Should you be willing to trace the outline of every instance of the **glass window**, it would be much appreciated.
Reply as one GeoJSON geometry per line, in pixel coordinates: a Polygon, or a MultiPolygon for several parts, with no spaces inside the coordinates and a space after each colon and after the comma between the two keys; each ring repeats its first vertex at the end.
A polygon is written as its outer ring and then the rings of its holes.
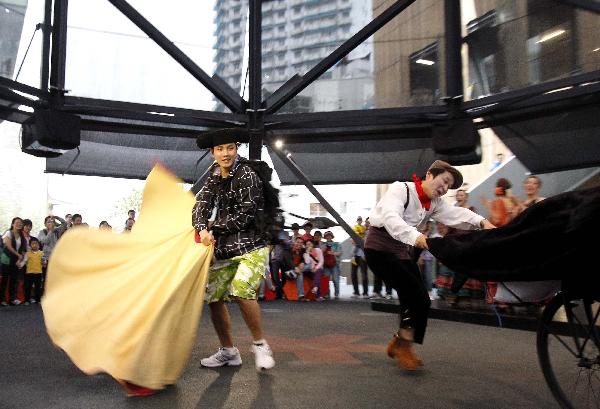
{"type": "Polygon", "coordinates": [[[521,88],[534,84],[553,80],[600,69],[600,19],[597,14],[583,10],[565,3],[548,0],[507,1],[503,2],[475,2],[463,0],[470,5],[462,8],[463,22],[468,30],[465,41],[468,52],[469,68],[464,80],[466,98],[477,98],[483,96],[521,88]]]}
{"type": "Polygon", "coordinates": [[[506,81],[505,66],[504,55],[498,41],[498,35],[497,14],[495,10],[491,10],[482,16],[472,21],[467,24],[467,30],[468,34],[464,41],[468,44],[469,58],[469,75],[470,83],[468,84],[471,98],[477,98],[499,92],[501,91],[506,81]]]}
{"type": "Polygon", "coordinates": [[[441,95],[439,78],[440,74],[439,69],[440,62],[438,56],[438,44],[434,43],[421,50],[414,53],[409,57],[410,93],[411,101],[411,105],[433,105],[438,103],[441,95]]]}
{"type": "Polygon", "coordinates": [[[326,209],[319,203],[310,203],[310,217],[318,217],[322,216],[323,217],[328,216],[328,213],[326,209]]]}
{"type": "Polygon", "coordinates": [[[539,0],[528,0],[529,23],[528,27],[527,56],[529,71],[529,84],[552,80],[571,73],[576,70],[575,49],[575,21],[573,8],[566,6],[547,7],[546,2],[539,0]]]}
{"type": "MultiPolygon", "coordinates": [[[[445,94],[445,73],[443,57],[444,17],[444,1],[416,1],[374,34],[374,42],[373,74],[375,87],[374,94],[374,108],[388,108],[420,105],[441,104],[439,97],[445,94]],[[418,55],[423,56],[422,60],[417,63],[418,55]],[[437,45],[429,49],[432,44],[437,45]],[[434,63],[427,65],[427,61],[434,63]]],[[[389,6],[390,2],[382,0],[373,0],[373,14],[381,13],[389,6]]]]}

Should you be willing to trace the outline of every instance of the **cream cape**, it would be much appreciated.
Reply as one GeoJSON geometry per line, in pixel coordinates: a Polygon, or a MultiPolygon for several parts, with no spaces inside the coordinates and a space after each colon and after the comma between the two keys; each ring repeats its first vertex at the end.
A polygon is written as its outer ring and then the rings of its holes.
{"type": "Polygon", "coordinates": [[[84,373],[91,374],[105,372],[116,378],[154,389],[175,383],[182,372],[189,357],[196,333],[203,303],[205,285],[213,248],[195,243],[190,214],[195,200],[193,194],[183,190],[181,181],[161,166],[155,166],[147,178],[140,215],[131,233],[123,234],[80,227],[68,230],[58,242],[49,262],[46,291],[42,304],[47,331],[54,343],[66,352],[71,359],[84,373]]]}

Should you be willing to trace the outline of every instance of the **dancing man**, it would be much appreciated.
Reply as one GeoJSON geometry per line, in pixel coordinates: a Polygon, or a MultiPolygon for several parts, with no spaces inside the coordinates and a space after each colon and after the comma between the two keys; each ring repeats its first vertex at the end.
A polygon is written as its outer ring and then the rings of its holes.
{"type": "Polygon", "coordinates": [[[457,189],[462,185],[462,175],[458,170],[441,160],[436,160],[427,171],[423,181],[413,174],[413,182],[394,182],[378,203],[370,216],[371,224],[365,244],[365,253],[368,264],[374,274],[390,285],[397,291],[400,302],[400,328],[388,345],[387,352],[390,357],[397,359],[399,366],[409,370],[417,369],[424,364],[415,353],[413,343],[423,344],[429,308],[431,303],[416,262],[415,247],[419,249],[428,249],[426,236],[419,231],[423,229],[430,218],[449,226],[463,229],[486,228],[495,228],[489,221],[466,208],[452,206],[441,198],[450,188],[457,189]]]}
{"type": "Polygon", "coordinates": [[[265,199],[263,191],[263,183],[257,173],[237,154],[239,142],[247,139],[247,135],[237,129],[220,129],[198,139],[198,145],[202,148],[209,148],[215,160],[215,164],[211,167],[206,181],[197,196],[192,215],[193,225],[199,233],[200,241],[206,245],[215,244],[214,254],[217,260],[209,272],[207,288],[205,296],[210,308],[212,322],[220,341],[221,346],[215,354],[200,361],[204,367],[237,366],[242,364],[240,353],[233,343],[230,317],[226,302],[231,300],[237,302],[253,338],[252,349],[257,370],[271,369],[275,364],[271,349],[264,338],[261,323],[260,307],[257,301],[257,290],[261,280],[264,276],[269,252],[263,233],[257,223],[256,216],[264,211],[265,199]],[[214,221],[209,221],[214,212],[214,221]]]}

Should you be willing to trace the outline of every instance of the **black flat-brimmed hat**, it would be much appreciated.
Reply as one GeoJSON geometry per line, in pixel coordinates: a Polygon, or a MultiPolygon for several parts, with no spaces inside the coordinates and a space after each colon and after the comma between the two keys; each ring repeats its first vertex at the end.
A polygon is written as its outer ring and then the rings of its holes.
{"type": "Polygon", "coordinates": [[[204,133],[198,136],[196,140],[197,146],[202,149],[210,149],[216,146],[226,144],[239,142],[240,143],[244,143],[249,142],[249,135],[247,130],[238,128],[223,128],[204,133]]]}
{"type": "Polygon", "coordinates": [[[428,170],[429,172],[433,169],[439,169],[444,171],[448,171],[453,176],[454,182],[450,187],[452,189],[458,189],[463,183],[463,177],[461,173],[457,169],[453,167],[448,163],[444,161],[440,160],[435,160],[428,170]]]}

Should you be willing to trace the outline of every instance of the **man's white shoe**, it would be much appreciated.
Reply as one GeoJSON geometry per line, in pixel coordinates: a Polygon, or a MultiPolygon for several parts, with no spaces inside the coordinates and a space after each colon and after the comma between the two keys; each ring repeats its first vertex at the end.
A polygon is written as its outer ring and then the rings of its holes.
{"type": "Polygon", "coordinates": [[[253,344],[251,350],[255,356],[255,364],[257,371],[267,370],[273,368],[275,364],[272,351],[267,343],[263,341],[263,343],[259,345],[253,344]]]}
{"type": "Polygon", "coordinates": [[[238,349],[234,347],[229,350],[233,349],[233,352],[228,352],[226,348],[220,347],[216,353],[209,357],[201,360],[201,365],[205,367],[237,366],[242,365],[242,360],[238,349]]]}

